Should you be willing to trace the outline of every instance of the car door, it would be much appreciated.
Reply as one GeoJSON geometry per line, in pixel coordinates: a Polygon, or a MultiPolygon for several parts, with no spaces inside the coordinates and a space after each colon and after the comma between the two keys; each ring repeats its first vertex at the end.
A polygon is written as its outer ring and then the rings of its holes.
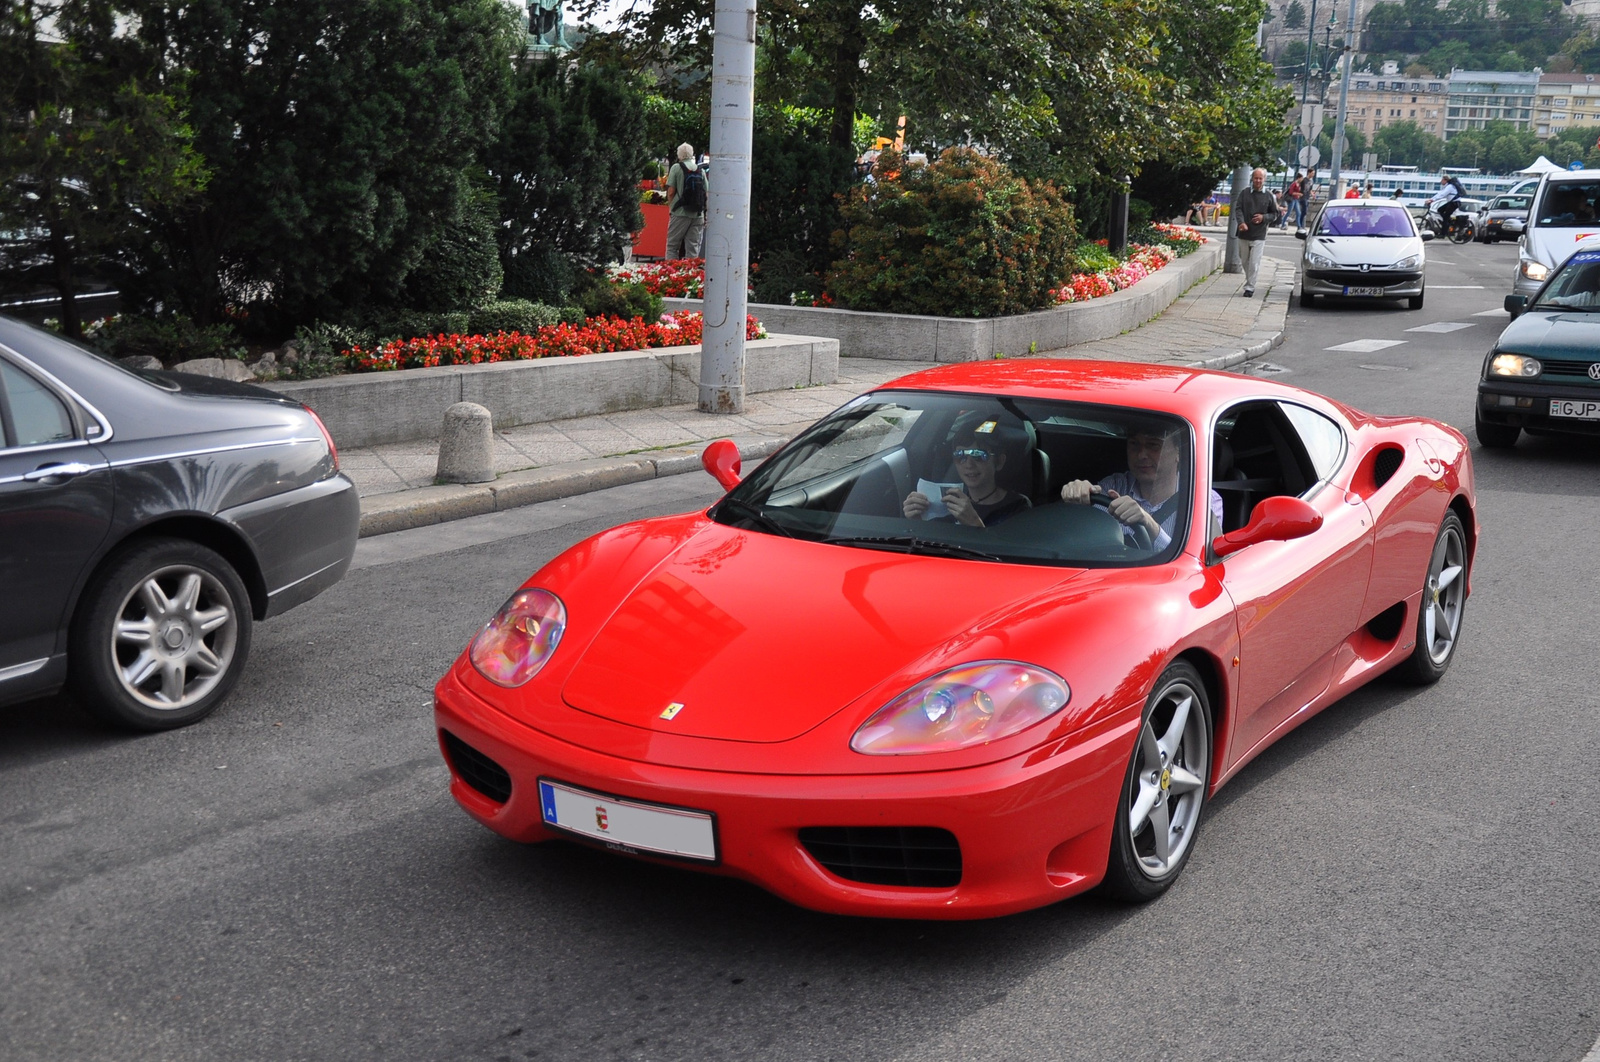
{"type": "Polygon", "coordinates": [[[1258,401],[1234,408],[1217,423],[1217,438],[1231,448],[1238,482],[1256,485],[1248,504],[1276,494],[1300,496],[1320,512],[1324,522],[1315,533],[1290,541],[1257,543],[1231,555],[1219,564],[1222,583],[1234,602],[1240,634],[1239,697],[1230,761],[1244,755],[1323,692],[1328,686],[1337,649],[1357,626],[1371,569],[1373,552],[1372,520],[1362,499],[1328,484],[1348,453],[1346,430],[1324,414],[1294,403],[1258,401]]]}
{"type": "Polygon", "coordinates": [[[50,658],[64,647],[57,643],[70,599],[86,565],[108,533],[112,510],[112,476],[103,455],[85,438],[92,422],[70,397],[31,366],[0,354],[0,559],[0,698],[8,699],[27,692],[39,682],[50,658]]]}

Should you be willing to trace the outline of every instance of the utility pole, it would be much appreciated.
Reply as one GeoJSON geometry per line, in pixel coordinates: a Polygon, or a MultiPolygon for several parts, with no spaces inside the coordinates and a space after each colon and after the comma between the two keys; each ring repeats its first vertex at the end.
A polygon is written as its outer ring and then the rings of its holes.
{"type": "Polygon", "coordinates": [[[1330,200],[1342,194],[1339,190],[1344,132],[1347,110],[1347,98],[1350,76],[1350,69],[1353,64],[1353,44],[1357,14],[1357,0],[1350,0],[1349,19],[1341,59],[1341,85],[1337,117],[1332,147],[1332,157],[1330,177],[1330,200]]]}
{"type": "Polygon", "coordinates": [[[747,298],[756,17],[756,0],[716,0],[711,95],[710,147],[713,171],[708,198],[704,257],[703,336],[698,393],[698,410],[717,413],[743,412],[747,298]]]}
{"type": "Polygon", "coordinates": [[[1311,11],[1307,22],[1308,34],[1304,57],[1304,73],[1302,84],[1300,119],[1296,131],[1296,145],[1290,169],[1297,169],[1301,165],[1299,157],[1302,145],[1305,141],[1306,111],[1311,70],[1312,49],[1314,45],[1314,32],[1317,0],[1311,0],[1311,11]]]}

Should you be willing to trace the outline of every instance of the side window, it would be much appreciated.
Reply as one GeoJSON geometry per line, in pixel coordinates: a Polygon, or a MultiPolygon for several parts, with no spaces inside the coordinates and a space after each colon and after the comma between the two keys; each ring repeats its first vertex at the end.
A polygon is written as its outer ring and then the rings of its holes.
{"type": "Polygon", "coordinates": [[[1213,489],[1221,499],[1223,511],[1222,531],[1232,531],[1246,524],[1257,503],[1267,496],[1302,496],[1319,478],[1295,428],[1289,422],[1280,403],[1265,400],[1232,408],[1218,423],[1213,441],[1213,489]]]}
{"type": "Polygon", "coordinates": [[[6,361],[0,360],[0,417],[3,421],[6,447],[24,447],[73,440],[76,436],[68,409],[59,398],[31,377],[6,361]]]}
{"type": "Polygon", "coordinates": [[[1337,471],[1344,457],[1346,443],[1344,433],[1337,423],[1327,417],[1308,408],[1290,403],[1279,404],[1298,435],[1316,471],[1318,480],[1327,481],[1337,471]]]}

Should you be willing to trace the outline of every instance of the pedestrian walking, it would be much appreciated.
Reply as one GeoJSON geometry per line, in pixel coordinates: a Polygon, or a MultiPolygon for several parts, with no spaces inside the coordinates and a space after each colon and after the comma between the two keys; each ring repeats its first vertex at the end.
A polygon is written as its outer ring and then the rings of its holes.
{"type": "Polygon", "coordinates": [[[1285,193],[1288,208],[1285,213],[1281,227],[1286,229],[1292,218],[1297,228],[1303,228],[1305,219],[1305,183],[1303,173],[1297,172],[1285,193]]]}
{"type": "Polygon", "coordinates": [[[1245,276],[1245,283],[1242,293],[1245,297],[1253,297],[1269,227],[1279,214],[1275,197],[1265,189],[1266,173],[1265,169],[1257,168],[1251,173],[1251,187],[1241,193],[1231,207],[1230,215],[1235,225],[1239,240],[1239,248],[1245,276]]]}
{"type": "Polygon", "coordinates": [[[684,142],[677,149],[678,160],[669,170],[668,181],[669,221],[665,253],[668,259],[701,258],[705,219],[709,191],[707,175],[695,159],[693,146],[684,142]]]}

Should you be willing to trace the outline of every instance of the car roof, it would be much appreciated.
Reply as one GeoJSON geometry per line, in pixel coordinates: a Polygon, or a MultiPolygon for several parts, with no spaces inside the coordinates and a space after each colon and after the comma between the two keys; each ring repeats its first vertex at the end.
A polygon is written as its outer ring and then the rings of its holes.
{"type": "Polygon", "coordinates": [[[959,363],[917,371],[883,384],[874,390],[923,390],[991,394],[1098,404],[1171,413],[1204,428],[1217,408],[1248,398],[1291,400],[1325,410],[1334,409],[1351,419],[1351,410],[1322,396],[1283,384],[1227,372],[1180,366],[1073,359],[1028,359],[959,363]]]}

